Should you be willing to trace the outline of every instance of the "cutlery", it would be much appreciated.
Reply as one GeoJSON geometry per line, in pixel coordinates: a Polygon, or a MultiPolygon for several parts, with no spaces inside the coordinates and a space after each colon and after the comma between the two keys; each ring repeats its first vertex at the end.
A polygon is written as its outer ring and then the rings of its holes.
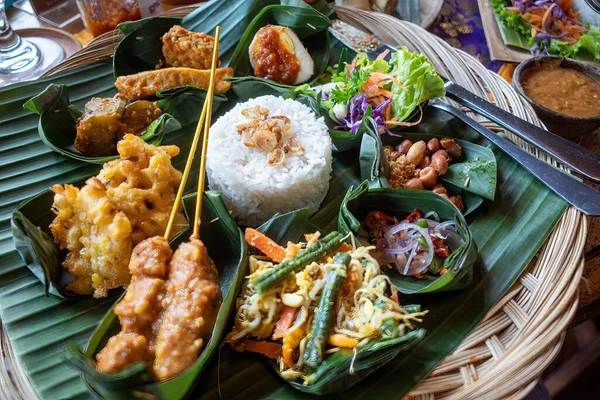
{"type": "MultiPolygon", "coordinates": [[[[447,96],[487,117],[548,154],[567,166],[596,182],[600,182],[600,156],[567,140],[535,126],[505,111],[447,79],[442,77],[445,81],[447,96]]],[[[534,156],[508,140],[501,137],[474,120],[458,109],[440,100],[436,99],[429,102],[430,105],[453,115],[472,128],[512,158],[568,203],[587,215],[600,217],[600,192],[565,172],[534,156]]],[[[358,52],[367,53],[372,60],[385,50],[396,51],[393,47],[381,43],[377,38],[337,19],[330,28],[330,32],[344,44],[358,52]]]]}
{"type": "MultiPolygon", "coordinates": [[[[445,83],[446,96],[482,115],[526,141],[583,176],[595,182],[600,182],[600,155],[593,152],[568,140],[536,126],[498,107],[446,78],[442,77],[445,83]]],[[[366,53],[370,58],[374,59],[382,52],[386,50],[393,52],[398,51],[394,48],[381,42],[375,37],[339,20],[335,20],[330,28],[330,32],[343,43],[356,51],[366,53]]]]}

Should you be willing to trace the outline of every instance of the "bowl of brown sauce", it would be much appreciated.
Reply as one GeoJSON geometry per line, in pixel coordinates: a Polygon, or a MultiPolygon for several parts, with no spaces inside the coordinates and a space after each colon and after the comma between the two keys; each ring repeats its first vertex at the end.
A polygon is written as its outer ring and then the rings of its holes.
{"type": "Polygon", "coordinates": [[[516,68],[512,83],[517,92],[531,104],[538,116],[550,131],[568,138],[575,138],[592,132],[600,126],[600,70],[592,65],[556,56],[545,56],[529,59],[523,62],[516,68]]]}

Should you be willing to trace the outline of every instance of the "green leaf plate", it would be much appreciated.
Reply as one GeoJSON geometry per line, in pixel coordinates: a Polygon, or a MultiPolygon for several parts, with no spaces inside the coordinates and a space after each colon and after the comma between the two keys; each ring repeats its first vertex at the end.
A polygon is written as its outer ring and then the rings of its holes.
{"type": "MultiPolygon", "coordinates": [[[[362,178],[369,181],[371,187],[388,187],[389,170],[386,159],[383,153],[383,146],[388,145],[395,147],[406,139],[411,140],[413,143],[420,140],[427,141],[433,138],[443,139],[448,137],[453,138],[462,148],[462,156],[449,165],[447,173],[439,179],[443,183],[459,190],[459,194],[467,192],[484,199],[493,201],[495,197],[497,180],[497,162],[493,151],[486,147],[472,143],[466,140],[455,138],[450,130],[445,134],[429,134],[414,132],[403,132],[397,136],[385,134],[381,135],[377,131],[375,123],[371,120],[368,125],[367,134],[363,135],[360,158],[362,178]]],[[[467,210],[471,210],[467,203],[467,210]]]]}
{"type": "MultiPolygon", "coordinates": [[[[201,237],[218,269],[223,300],[210,338],[195,362],[189,367],[178,375],[162,382],[153,382],[145,364],[135,364],[116,374],[99,373],[94,366],[93,358],[105,345],[109,338],[120,331],[120,323],[112,308],[98,324],[89,341],[84,353],[73,347],[70,361],[82,374],[88,387],[100,398],[109,399],[123,399],[145,397],[150,398],[181,399],[193,388],[197,378],[207,366],[214,352],[228,330],[229,319],[235,306],[235,301],[247,273],[247,250],[243,235],[231,216],[219,192],[207,191],[203,202],[201,232],[201,237]]],[[[184,209],[189,222],[193,219],[196,195],[192,194],[183,198],[184,209]]],[[[178,244],[186,240],[191,233],[189,227],[172,241],[172,247],[176,248],[178,244]]]]}
{"type": "MultiPolygon", "coordinates": [[[[118,158],[118,155],[111,156],[91,157],[85,156],[75,149],[73,145],[75,139],[77,120],[83,113],[70,104],[68,86],[64,84],[51,84],[43,91],[29,100],[24,105],[25,109],[39,115],[38,131],[41,139],[50,148],[64,155],[82,161],[97,164],[101,164],[118,158]]],[[[149,144],[160,145],[165,135],[181,128],[181,124],[173,115],[180,117],[185,124],[197,121],[203,103],[206,96],[206,90],[190,87],[184,87],[156,93],[158,100],[157,105],[164,113],[152,122],[140,137],[149,144]]],[[[214,100],[214,111],[227,99],[221,95],[215,95],[214,100]]]]}
{"type": "MultiPolygon", "coordinates": [[[[352,350],[341,350],[326,358],[314,373],[314,377],[308,385],[296,382],[285,381],[299,391],[315,395],[321,395],[339,393],[350,388],[397,356],[406,348],[415,344],[424,338],[426,333],[424,329],[417,329],[397,338],[370,342],[357,353],[353,364],[352,360],[354,356],[352,350]],[[353,372],[349,372],[352,364],[353,372]]],[[[268,237],[285,246],[288,241],[297,242],[303,240],[304,233],[313,233],[320,229],[309,222],[307,209],[301,209],[273,217],[257,229],[268,237]]],[[[278,374],[278,365],[270,359],[269,364],[278,374]]],[[[414,306],[416,311],[420,310],[419,306],[414,306]]]]}
{"type": "Polygon", "coordinates": [[[421,280],[411,276],[402,275],[392,269],[382,268],[401,293],[408,294],[424,293],[465,289],[470,285],[477,256],[477,250],[467,223],[462,214],[454,205],[440,196],[430,191],[420,190],[399,190],[387,188],[381,188],[369,189],[368,182],[364,182],[356,188],[350,188],[340,210],[339,219],[339,230],[344,233],[352,233],[357,235],[367,213],[374,210],[383,212],[401,220],[413,210],[418,209],[424,213],[435,211],[439,216],[441,221],[454,220],[458,231],[464,243],[452,252],[444,261],[447,272],[440,276],[426,273],[421,280]]]}
{"type": "Polygon", "coordinates": [[[255,35],[259,29],[269,24],[285,26],[294,31],[303,43],[314,61],[314,77],[319,76],[326,70],[329,64],[330,49],[328,28],[330,24],[329,18],[312,7],[285,5],[271,5],[264,8],[252,21],[241,38],[234,52],[229,66],[233,68],[235,76],[245,76],[253,74],[249,58],[249,47],[255,35]]]}

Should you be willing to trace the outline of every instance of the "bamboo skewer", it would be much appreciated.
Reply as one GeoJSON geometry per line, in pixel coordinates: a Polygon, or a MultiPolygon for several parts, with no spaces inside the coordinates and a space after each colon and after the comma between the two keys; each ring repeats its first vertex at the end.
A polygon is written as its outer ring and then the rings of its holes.
{"type": "MultiPolygon", "coordinates": [[[[199,232],[203,197],[205,180],[206,157],[207,151],[208,139],[211,122],[211,112],[208,112],[205,120],[203,141],[198,183],[196,205],[195,211],[193,232],[192,236],[199,237],[199,232]]],[[[212,112],[214,87],[215,67],[217,63],[218,57],[220,31],[221,27],[217,25],[215,34],[214,47],[212,63],[213,69],[212,67],[210,78],[208,92],[208,97],[205,103],[209,103],[208,110],[212,112]]]]}
{"type": "MultiPolygon", "coordinates": [[[[168,223],[164,236],[165,239],[169,239],[177,212],[179,208],[183,194],[197,147],[204,122],[207,118],[208,122],[206,126],[210,126],[210,116],[212,109],[214,87],[214,81],[218,58],[218,41],[220,33],[220,26],[217,26],[212,58],[211,70],[209,87],[200,118],[198,122],[182,177],[168,223]]],[[[201,168],[200,175],[204,177],[204,162],[201,168]]],[[[205,136],[204,143],[206,141],[208,129],[205,129],[205,136]]],[[[194,234],[196,232],[197,222],[194,222],[194,234]]],[[[204,161],[205,150],[203,150],[203,159],[204,161]]],[[[198,195],[199,199],[203,196],[198,195]]],[[[200,217],[196,210],[196,214],[200,217]]]]}

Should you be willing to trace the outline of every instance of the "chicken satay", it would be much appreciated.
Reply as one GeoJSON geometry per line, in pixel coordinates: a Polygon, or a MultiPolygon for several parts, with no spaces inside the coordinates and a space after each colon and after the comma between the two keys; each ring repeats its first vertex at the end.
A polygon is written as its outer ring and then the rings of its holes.
{"type": "Polygon", "coordinates": [[[152,360],[152,356],[148,349],[148,342],[145,336],[134,333],[125,333],[122,332],[110,338],[105,347],[97,356],[97,369],[102,372],[108,373],[112,373],[120,371],[129,366],[137,362],[143,362],[150,364],[152,360]]]}
{"type": "Polygon", "coordinates": [[[152,325],[162,311],[161,300],[161,295],[167,274],[168,263],[172,253],[168,239],[156,235],[141,242],[134,249],[129,265],[129,270],[133,276],[122,301],[117,304],[114,311],[120,320],[122,331],[126,333],[139,333],[144,335],[151,341],[151,333],[152,325]]]}
{"type": "Polygon", "coordinates": [[[115,307],[114,311],[120,321],[122,331],[110,339],[105,346],[96,356],[98,370],[104,372],[113,372],[121,370],[135,362],[142,361],[147,362],[151,367],[154,351],[154,341],[153,326],[158,318],[162,309],[161,299],[164,287],[168,263],[172,253],[168,240],[162,237],[156,236],[140,242],[133,250],[129,265],[129,270],[132,275],[131,282],[123,299],[115,307]]]}
{"type": "Polygon", "coordinates": [[[164,310],[159,324],[155,350],[154,373],[160,381],[174,376],[192,364],[198,356],[205,341],[212,331],[221,300],[218,272],[203,243],[196,237],[191,237],[189,242],[181,244],[174,254],[169,264],[169,274],[165,297],[163,301],[164,310]]]}

